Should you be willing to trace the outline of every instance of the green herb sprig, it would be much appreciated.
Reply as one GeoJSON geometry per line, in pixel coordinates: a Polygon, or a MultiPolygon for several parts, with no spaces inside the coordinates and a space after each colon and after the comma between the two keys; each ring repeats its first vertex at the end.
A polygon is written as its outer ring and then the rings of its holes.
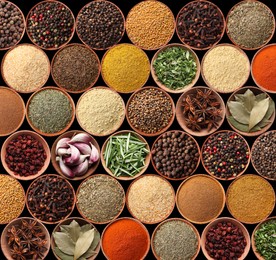
{"type": "Polygon", "coordinates": [[[105,163],[107,168],[109,168],[116,177],[125,176],[132,177],[139,173],[145,166],[145,159],[149,151],[147,148],[147,144],[143,142],[138,138],[130,133],[110,137],[105,149],[104,156],[105,163]]]}
{"type": "Polygon", "coordinates": [[[157,77],[159,81],[167,87],[173,90],[183,89],[193,81],[196,75],[197,70],[197,66],[195,58],[191,52],[180,47],[170,47],[160,52],[157,57],[153,63],[154,70],[157,77]]]}

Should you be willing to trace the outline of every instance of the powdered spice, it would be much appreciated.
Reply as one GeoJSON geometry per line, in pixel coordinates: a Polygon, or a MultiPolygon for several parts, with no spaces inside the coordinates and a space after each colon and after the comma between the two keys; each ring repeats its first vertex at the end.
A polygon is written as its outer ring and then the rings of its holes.
{"type": "Polygon", "coordinates": [[[275,203],[275,195],[274,190],[270,183],[263,178],[257,175],[247,174],[236,179],[229,187],[226,194],[227,198],[227,207],[233,217],[244,223],[257,223],[263,220],[269,216],[273,210],[275,203]]]}

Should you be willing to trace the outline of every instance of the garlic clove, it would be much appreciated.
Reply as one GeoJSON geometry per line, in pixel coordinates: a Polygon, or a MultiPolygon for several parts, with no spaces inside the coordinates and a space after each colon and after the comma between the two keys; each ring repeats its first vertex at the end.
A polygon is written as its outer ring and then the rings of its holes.
{"type": "Polygon", "coordinates": [[[64,163],[68,166],[75,166],[81,164],[84,160],[90,156],[91,155],[80,155],[79,160],[74,162],[71,162],[71,158],[69,157],[68,157],[64,159],[64,163]]]}
{"type": "Polygon", "coordinates": [[[69,144],[73,144],[77,142],[79,142],[89,144],[89,142],[91,142],[93,140],[91,136],[89,134],[85,133],[81,133],[77,134],[71,138],[71,140],[67,143],[69,144]]]}
{"type": "Polygon", "coordinates": [[[91,164],[95,162],[99,159],[99,153],[96,147],[90,142],[91,150],[90,158],[89,159],[89,163],[91,164]]]}
{"type": "Polygon", "coordinates": [[[90,155],[91,153],[91,148],[88,144],[84,143],[80,143],[76,142],[75,144],[74,142],[74,146],[84,155],[90,155]]]}
{"type": "Polygon", "coordinates": [[[71,150],[68,149],[66,148],[59,148],[57,151],[57,155],[61,156],[68,155],[70,154],[71,150]],[[68,150],[69,150],[69,154],[68,151],[68,150]]]}
{"type": "Polygon", "coordinates": [[[85,174],[88,170],[89,164],[88,159],[87,159],[80,164],[72,169],[72,171],[75,175],[76,176],[81,176],[85,174]]]}
{"type": "Polygon", "coordinates": [[[73,178],[75,177],[75,175],[71,169],[67,166],[65,165],[61,157],[59,160],[59,164],[61,171],[66,177],[73,178]]]}
{"type": "Polygon", "coordinates": [[[72,139],[68,138],[64,138],[60,139],[57,143],[55,152],[57,155],[58,149],[63,148],[69,148],[69,144],[67,143],[72,139]]]}
{"type": "Polygon", "coordinates": [[[69,144],[71,152],[70,155],[71,156],[64,159],[66,160],[64,160],[66,165],[74,165],[75,163],[79,161],[80,157],[80,151],[73,145],[69,144]]]}

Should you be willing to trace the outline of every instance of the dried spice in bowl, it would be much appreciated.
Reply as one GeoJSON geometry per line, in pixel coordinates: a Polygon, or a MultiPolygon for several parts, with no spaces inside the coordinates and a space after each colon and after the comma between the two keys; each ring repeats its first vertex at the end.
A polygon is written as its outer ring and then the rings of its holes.
{"type": "Polygon", "coordinates": [[[226,201],[227,207],[232,216],[242,222],[250,224],[258,223],[268,217],[272,212],[275,205],[275,193],[273,188],[271,184],[263,178],[257,175],[249,174],[241,176],[232,182],[229,187],[226,194],[226,201]]]}
{"type": "Polygon", "coordinates": [[[79,13],[77,17],[76,26],[76,31],[81,41],[86,44],[91,48],[96,49],[106,49],[118,43],[121,39],[124,33],[125,27],[125,22],[123,14],[119,8],[113,3],[108,1],[101,0],[99,1],[93,1],[84,6],[79,13]]]}
{"type": "Polygon", "coordinates": [[[220,41],[224,33],[225,28],[225,22],[224,17],[220,9],[214,4],[208,1],[192,1],[184,6],[180,11],[177,16],[176,23],[176,28],[179,39],[185,44],[195,49],[207,49],[215,44],[220,41]]]}

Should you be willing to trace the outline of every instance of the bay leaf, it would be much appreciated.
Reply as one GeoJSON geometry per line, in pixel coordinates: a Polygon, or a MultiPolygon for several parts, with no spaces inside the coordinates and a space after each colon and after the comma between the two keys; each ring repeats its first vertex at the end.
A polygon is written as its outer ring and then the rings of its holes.
{"type": "Polygon", "coordinates": [[[82,226],[81,227],[80,235],[86,232],[87,231],[92,229],[93,228],[91,224],[86,224],[82,226]]]}
{"type": "Polygon", "coordinates": [[[74,260],[76,260],[81,256],[88,250],[92,243],[94,239],[94,237],[95,229],[91,229],[82,234],[79,238],[76,243],[76,245],[74,253],[74,260]]]}
{"type": "Polygon", "coordinates": [[[249,132],[248,125],[242,124],[235,120],[233,116],[228,116],[227,118],[232,125],[239,130],[243,132],[249,132]]]}
{"type": "Polygon", "coordinates": [[[81,228],[77,221],[73,220],[69,225],[63,225],[61,226],[63,230],[67,230],[66,231],[69,235],[75,244],[78,239],[80,235],[81,228]]]}
{"type": "Polygon", "coordinates": [[[93,251],[96,249],[100,241],[100,233],[96,230],[95,229],[94,237],[93,241],[89,249],[89,250],[91,249],[93,251]]]}
{"type": "Polygon", "coordinates": [[[55,247],[54,250],[55,254],[62,260],[74,260],[73,256],[63,253],[58,247],[55,247]]]}
{"type": "MultiPolygon", "coordinates": [[[[80,257],[86,259],[87,259],[97,254],[97,252],[91,249],[91,247],[80,257]]],[[[79,260],[81,258],[77,259],[79,260]]]]}
{"type": "Polygon", "coordinates": [[[255,96],[253,92],[249,89],[247,89],[245,93],[242,95],[244,96],[243,103],[244,107],[250,112],[253,108],[255,103],[255,96]]]}
{"type": "Polygon", "coordinates": [[[259,101],[264,100],[267,96],[267,94],[266,93],[262,93],[257,95],[256,94],[255,101],[259,101]]]}
{"type": "Polygon", "coordinates": [[[261,130],[262,129],[259,125],[255,125],[250,131],[251,132],[256,132],[261,130]]]}
{"type": "Polygon", "coordinates": [[[54,232],[53,235],[55,242],[58,248],[64,253],[70,255],[74,255],[75,248],[75,244],[72,239],[71,239],[67,233],[61,232],[54,232]]]}
{"type": "Polygon", "coordinates": [[[237,101],[229,101],[227,104],[228,107],[232,116],[234,117],[234,119],[240,123],[245,124],[249,124],[250,113],[246,110],[242,103],[241,103],[237,101]]]}
{"type": "MultiPolygon", "coordinates": [[[[271,123],[271,121],[264,118],[262,118],[264,119],[260,121],[256,126],[261,127],[259,128],[264,128],[266,126],[270,123],[271,123]]],[[[253,127],[251,130],[252,132],[253,127]]]]}
{"type": "Polygon", "coordinates": [[[269,120],[273,113],[274,113],[275,109],[275,104],[273,100],[271,99],[270,98],[269,105],[269,106],[266,114],[264,118],[265,119],[269,120]]]}
{"type": "Polygon", "coordinates": [[[260,101],[256,101],[254,106],[250,114],[249,125],[249,131],[263,119],[268,109],[269,105],[269,98],[267,98],[265,99],[260,101]]]}

